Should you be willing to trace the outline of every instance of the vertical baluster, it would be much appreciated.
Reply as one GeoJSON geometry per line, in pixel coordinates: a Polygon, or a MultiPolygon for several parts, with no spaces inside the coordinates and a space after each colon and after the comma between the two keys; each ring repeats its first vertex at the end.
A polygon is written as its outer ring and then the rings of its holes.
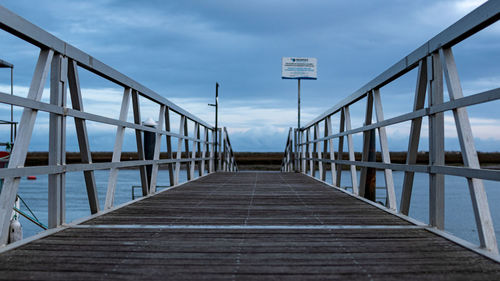
{"type": "Polygon", "coordinates": [[[321,142],[317,140],[320,138],[319,122],[315,124],[315,130],[314,128],[315,134],[315,141],[316,139],[315,146],[316,153],[318,160],[318,168],[319,176],[321,180],[324,180],[323,173],[323,168],[322,155],[321,142]]]}
{"type": "MultiPolygon", "coordinates": [[[[390,169],[384,169],[385,180],[386,184],[387,202],[387,207],[391,209],[396,210],[396,198],[393,179],[392,170],[390,169]]],[[[391,163],[389,151],[388,144],[387,136],[385,127],[379,127],[378,129],[382,158],[382,162],[386,164],[390,164],[391,163]]],[[[375,110],[377,122],[381,122],[384,120],[383,111],[379,89],[375,89],[373,93],[374,95],[375,110]]]]}
{"type": "MultiPolygon", "coordinates": [[[[114,200],[118,170],[117,168],[111,168],[109,174],[105,204],[105,209],[109,209],[113,207],[114,203],[114,200]]],[[[125,130],[125,126],[117,126],[115,141],[112,158],[113,163],[120,162],[121,155],[125,130]]],[[[129,107],[131,89],[127,87],[124,89],[124,93],[122,99],[121,108],[119,118],[120,121],[126,121],[129,107]]]]}
{"type": "MultiPolygon", "coordinates": [[[[444,175],[441,174],[429,173],[429,224],[440,229],[444,229],[444,175]]],[[[431,166],[440,165],[438,166],[444,165],[444,114],[443,112],[429,115],[429,165],[431,166]]],[[[440,57],[438,53],[434,53],[432,56],[432,62],[427,65],[431,67],[430,76],[429,74],[430,81],[429,106],[435,106],[443,103],[443,74],[440,62],[440,57]]]]}
{"type": "MultiPolygon", "coordinates": [[[[27,154],[34,126],[38,111],[28,108],[24,108],[19,124],[19,128],[16,139],[16,143],[14,146],[9,159],[8,168],[12,168],[23,167],[27,154]]],[[[0,196],[0,245],[5,245],[8,241],[10,219],[12,211],[12,207],[16,199],[20,178],[5,178],[0,196]]],[[[53,56],[53,51],[49,49],[45,49],[40,51],[34,74],[30,86],[27,98],[36,101],[40,101],[53,56]]]]}
{"type": "Polygon", "coordinates": [[[289,134],[289,142],[288,159],[288,172],[291,172],[293,168],[293,159],[294,159],[293,155],[294,151],[293,147],[294,143],[293,138],[293,130],[291,127],[289,134]]]}
{"type": "Polygon", "coordinates": [[[215,145],[216,139],[215,134],[215,130],[211,130],[212,142],[211,146],[210,144],[210,148],[209,157],[210,157],[209,164],[209,173],[213,173],[215,170],[215,150],[216,146],[215,145]]]}
{"type": "Polygon", "coordinates": [[[228,171],[228,159],[227,142],[226,143],[227,136],[225,131],[222,133],[224,134],[223,137],[223,171],[226,172],[228,171]]]}
{"type": "MultiPolygon", "coordinates": [[[[134,123],[140,125],[142,121],[141,116],[138,91],[132,89],[132,103],[133,107],[134,123]]],[[[143,133],[141,129],[136,129],[135,132],[137,152],[138,152],[138,160],[145,160],[145,155],[143,141],[143,133]]],[[[142,195],[145,196],[148,194],[149,186],[148,178],[146,169],[146,165],[140,165],[139,168],[140,177],[141,179],[142,195]]]]}
{"type": "MultiPolygon", "coordinates": [[[[338,154],[337,159],[342,160],[343,156],[344,136],[339,136],[338,150],[338,154]]],[[[345,117],[344,108],[342,108],[340,114],[339,134],[344,132],[345,124],[345,117]]],[[[340,188],[341,186],[341,180],[343,165],[339,164],[336,171],[337,176],[336,177],[336,181],[335,185],[340,188]]]]}
{"type": "MultiPolygon", "coordinates": [[[[495,253],[498,253],[498,248],[487,198],[482,179],[471,178],[467,178],[470,193],[480,242],[481,246],[495,253]]],[[[472,168],[480,169],[480,167],[469,118],[465,107],[453,109],[453,113],[462,154],[464,166],[472,168]]],[[[442,64],[447,84],[449,96],[452,101],[458,99],[463,98],[463,94],[453,54],[451,48],[440,49],[440,55],[442,59],[442,64]]]]}
{"type": "Polygon", "coordinates": [[[218,169],[222,169],[222,160],[223,162],[222,155],[222,136],[222,129],[220,128],[218,128],[218,152],[217,150],[218,156],[218,169]]]}
{"type": "MultiPolygon", "coordinates": [[[[206,165],[206,161],[205,159],[207,154],[207,150],[209,150],[209,143],[208,145],[209,139],[209,134],[208,136],[209,131],[207,127],[204,126],[204,139],[203,137],[204,142],[202,146],[202,152],[201,159],[202,157],[201,164],[201,170],[200,168],[201,175],[199,176],[203,176],[205,175],[206,165]]],[[[210,169],[209,170],[210,172],[210,169]]]]}
{"type": "MultiPolygon", "coordinates": [[[[184,124],[184,136],[186,137],[184,140],[185,153],[186,159],[188,159],[190,154],[189,147],[189,142],[188,135],[189,137],[188,130],[188,120],[186,117],[184,124]]],[[[189,181],[193,179],[194,177],[194,170],[191,170],[191,166],[192,166],[190,161],[188,161],[186,162],[187,180],[189,181]]]]}
{"type": "MultiPolygon", "coordinates": [[[[167,155],[167,159],[173,159],[172,148],[171,136],[168,133],[166,136],[167,155]]],[[[169,175],[169,182],[170,186],[174,186],[175,185],[174,174],[174,165],[173,163],[169,163],[168,165],[167,163],[169,175]]],[[[170,115],[169,111],[170,111],[169,107],[166,107],[165,112],[165,130],[169,133],[171,133],[170,115]]]]}
{"type": "MultiPolygon", "coordinates": [[[[366,100],[365,121],[364,125],[366,126],[371,124],[372,122],[373,100],[373,96],[371,90],[367,95],[366,100]]],[[[368,161],[370,148],[370,131],[363,131],[363,142],[362,161],[364,162],[368,161]]],[[[360,172],[359,195],[363,197],[365,196],[366,183],[367,179],[368,169],[367,167],[362,167],[360,172]]]]}
{"type": "Polygon", "coordinates": [[[199,138],[199,127],[197,122],[194,122],[194,132],[193,137],[197,140],[193,140],[192,143],[192,148],[191,159],[190,170],[191,178],[194,179],[194,176],[196,163],[195,159],[197,155],[197,149],[198,145],[197,141],[199,138]]]}
{"type": "MultiPolygon", "coordinates": [[[[419,63],[418,74],[414,99],[413,112],[424,108],[425,102],[427,83],[427,59],[422,59],[419,63]]],[[[422,117],[412,119],[411,124],[408,146],[406,162],[407,165],[412,165],[416,164],[421,130],[422,117]]],[[[414,172],[409,171],[405,171],[400,206],[400,212],[408,216],[410,206],[413,183],[414,176],[414,172]]]]}
{"type": "MultiPolygon", "coordinates": [[[[358,195],[359,193],[357,182],[357,178],[356,167],[355,165],[350,165],[351,178],[352,188],[354,194],[358,195]]],[[[351,134],[347,134],[348,147],[349,155],[349,161],[355,161],[354,147],[353,142],[352,136],[351,134]]],[[[344,109],[346,131],[350,131],[351,129],[351,121],[349,108],[347,105],[344,109]]]]}
{"type": "MultiPolygon", "coordinates": [[[[326,155],[328,155],[329,143],[327,139],[326,138],[323,142],[323,149],[322,154],[325,158],[325,160],[328,156],[326,155]]],[[[328,137],[328,124],[327,119],[330,117],[326,117],[324,120],[324,138],[328,137]]],[[[326,167],[323,168],[325,169],[322,169],[322,173],[320,175],[320,179],[323,181],[327,180],[326,179],[326,167]]],[[[332,162],[330,165],[333,164],[332,162]]],[[[327,166],[326,164],[324,165],[327,166]]]]}
{"type": "Polygon", "coordinates": [[[183,115],[181,115],[179,129],[179,133],[178,144],[176,153],[175,174],[175,178],[174,176],[175,181],[175,185],[179,185],[180,170],[181,166],[182,150],[182,144],[183,140],[182,136],[184,136],[185,125],[186,121],[186,117],[183,115]]]}
{"type": "MultiPolygon", "coordinates": [[[[151,180],[149,190],[149,194],[152,194],[156,192],[156,187],[157,177],[159,165],[155,162],[152,166],[151,180]]],[[[162,134],[157,132],[155,135],[155,143],[153,160],[159,160],[161,145],[161,140],[162,134]]],[[[160,131],[163,131],[164,117],[165,117],[166,107],[165,105],[161,105],[160,108],[158,125],[157,129],[160,131]]]]}
{"type": "MultiPolygon", "coordinates": [[[[76,62],[72,60],[68,60],[68,82],[72,104],[72,108],[79,111],[84,112],[83,102],[81,92],[79,81],[78,71],[76,62]]],[[[85,119],[78,118],[74,118],[76,132],[82,163],[86,163],[88,164],[92,163],[92,159],[89,142],[86,123],[85,119]]],[[[95,178],[93,170],[83,172],[86,187],[87,195],[91,213],[92,215],[100,211],[98,195],[95,178]]]]}
{"type": "MultiPolygon", "coordinates": [[[[325,136],[329,136],[333,134],[332,122],[331,121],[331,116],[328,116],[325,121],[325,136]]],[[[336,166],[334,162],[331,162],[331,164],[330,168],[332,180],[332,184],[336,184],[336,166]]],[[[334,161],[335,159],[334,150],[333,139],[331,138],[328,140],[329,144],[330,160],[334,161]]]]}
{"type": "Polygon", "coordinates": [[[311,136],[311,128],[310,126],[307,130],[308,141],[311,141],[306,145],[308,146],[309,158],[309,172],[310,176],[314,176],[314,164],[313,155],[315,147],[315,144],[313,140],[314,136],[311,136]]]}
{"type": "Polygon", "coordinates": [[[302,165],[301,170],[302,168],[302,173],[305,174],[307,173],[307,163],[306,159],[307,145],[306,143],[308,140],[307,134],[303,130],[300,131],[301,137],[301,143],[302,161],[302,165]]]}
{"type": "MultiPolygon", "coordinates": [[[[65,222],[65,173],[58,174],[48,174],[48,224],[49,228],[55,228],[65,222]]],[[[48,161],[49,165],[54,166],[65,165],[66,145],[66,117],[55,113],[50,113],[49,122],[49,156],[48,161]]],[[[59,107],[66,108],[67,71],[67,59],[62,57],[59,53],[53,56],[51,66],[50,89],[50,103],[59,107]]]]}
{"type": "MultiPolygon", "coordinates": [[[[199,123],[197,123],[197,130],[196,137],[198,141],[197,142],[197,148],[196,157],[203,158],[202,153],[202,148],[201,148],[203,140],[201,138],[201,128],[199,123]]],[[[202,176],[203,173],[202,170],[205,167],[201,165],[205,163],[203,162],[202,164],[202,160],[198,160],[197,162],[198,168],[198,176],[202,176]]],[[[203,146],[205,145],[203,142],[203,146]]]]}
{"type": "Polygon", "coordinates": [[[293,171],[297,171],[298,164],[297,161],[298,163],[297,155],[298,157],[297,136],[297,131],[294,127],[293,131],[292,142],[292,156],[293,162],[291,166],[291,170],[293,171]]]}

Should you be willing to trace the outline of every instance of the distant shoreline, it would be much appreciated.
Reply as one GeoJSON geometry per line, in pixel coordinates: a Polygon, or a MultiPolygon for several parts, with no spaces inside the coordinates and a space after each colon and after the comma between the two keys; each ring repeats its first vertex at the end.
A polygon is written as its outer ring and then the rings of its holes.
{"type": "MultiPolygon", "coordinates": [[[[240,170],[279,170],[283,156],[283,152],[235,152],[235,158],[240,170]]],[[[490,168],[500,168],[500,152],[477,152],[481,165],[490,168]]],[[[26,161],[25,166],[35,166],[48,165],[48,152],[29,152],[26,161]]],[[[449,165],[463,165],[461,153],[456,151],[449,151],[445,153],[445,162],[449,165]]],[[[110,162],[112,157],[112,152],[92,152],[92,161],[95,163],[106,162],[110,162]]],[[[390,152],[391,163],[395,163],[402,164],[406,163],[406,152],[390,152]]],[[[66,162],[69,164],[81,163],[80,152],[66,152],[66,162]]],[[[121,161],[138,160],[137,152],[122,152],[121,161]]],[[[428,152],[419,152],[417,158],[417,164],[428,164],[428,152]]],[[[161,159],[168,159],[167,153],[163,152],[159,155],[161,159]]],[[[361,153],[357,152],[355,155],[356,160],[361,160],[361,153]]],[[[381,163],[381,154],[377,151],[377,161],[381,163]]],[[[344,151],[342,159],[347,159],[348,155],[344,151]]],[[[329,158],[329,154],[324,154],[323,158],[329,158]]],[[[182,158],[186,157],[184,152],[182,158]]],[[[337,157],[337,153],[334,155],[337,157]]]]}

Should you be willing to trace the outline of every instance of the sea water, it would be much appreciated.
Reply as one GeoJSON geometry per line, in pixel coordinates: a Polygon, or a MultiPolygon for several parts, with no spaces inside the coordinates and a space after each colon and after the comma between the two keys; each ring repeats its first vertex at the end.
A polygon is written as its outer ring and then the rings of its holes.
{"type": "MultiPolygon", "coordinates": [[[[84,177],[82,172],[74,172],[70,173],[66,173],[66,223],[87,217],[91,215],[89,206],[84,177]]],[[[21,179],[18,194],[26,203],[36,216],[41,223],[48,225],[48,175],[41,175],[35,180],[21,179]]],[[[137,198],[142,196],[139,170],[129,169],[123,169],[118,172],[114,203],[115,206],[131,201],[133,197],[132,193],[134,192],[134,197],[137,198]]],[[[109,170],[96,170],[94,173],[100,207],[103,208],[106,195],[109,175],[109,170]]],[[[20,220],[23,230],[23,239],[32,236],[44,230],[20,215],[20,220]]],[[[168,187],[169,183],[169,174],[168,170],[159,169],[157,179],[157,190],[159,191],[168,187]]],[[[180,170],[179,183],[187,182],[187,170],[180,170]]],[[[29,213],[27,208],[21,203],[21,212],[29,213]]]]}
{"type": "MultiPolygon", "coordinates": [[[[470,193],[466,178],[454,176],[445,176],[445,231],[475,244],[479,244],[479,240],[474,215],[470,193]]],[[[429,174],[415,173],[411,199],[409,216],[427,224],[429,223],[429,174]]],[[[500,182],[492,181],[483,181],[487,195],[498,244],[500,245],[500,182]]],[[[376,184],[377,188],[376,192],[377,200],[380,204],[385,204],[386,193],[385,186],[385,176],[383,171],[376,171],[376,184]]],[[[399,209],[404,177],[404,172],[398,171],[393,171],[393,177],[397,203],[397,208],[399,209]]],[[[351,180],[350,171],[342,171],[341,180],[341,187],[348,188],[345,190],[351,191],[351,180]]],[[[330,184],[332,183],[331,171],[327,170],[325,181],[330,184]]],[[[357,171],[357,178],[359,183],[359,171],[357,171]]],[[[316,179],[320,176],[316,171],[316,179]]]]}
{"type": "MultiPolygon", "coordinates": [[[[476,244],[479,242],[470,195],[466,179],[462,177],[445,176],[445,230],[461,238],[476,244]]],[[[90,215],[84,179],[82,172],[66,173],[66,222],[70,222],[90,215]]],[[[18,193],[27,203],[41,222],[47,225],[48,195],[47,188],[48,176],[37,176],[37,180],[28,180],[24,177],[21,181],[18,193]]],[[[414,218],[428,224],[429,194],[429,178],[427,174],[415,173],[410,210],[410,217],[414,218]]],[[[119,205],[132,200],[132,186],[140,186],[139,170],[121,169],[118,174],[114,204],[119,205]]],[[[497,238],[500,244],[500,188],[500,182],[490,181],[484,181],[497,238]]],[[[109,173],[107,170],[96,170],[95,175],[101,209],[104,204],[109,173]]],[[[20,220],[23,227],[23,236],[27,238],[44,230],[21,216],[20,220]]],[[[383,171],[377,171],[377,201],[385,203],[385,180],[383,171]]],[[[393,171],[393,175],[398,208],[399,208],[404,172],[393,171]]],[[[158,186],[167,186],[169,182],[168,170],[158,170],[158,186]]],[[[342,171],[341,182],[341,187],[351,187],[350,171],[342,171]]],[[[186,170],[181,170],[180,182],[185,182],[187,178],[186,170]]],[[[331,174],[329,170],[326,175],[326,182],[331,183],[331,174]]],[[[135,195],[140,196],[141,188],[135,188],[135,195]]],[[[27,212],[26,206],[21,206],[21,210],[27,212]]]]}

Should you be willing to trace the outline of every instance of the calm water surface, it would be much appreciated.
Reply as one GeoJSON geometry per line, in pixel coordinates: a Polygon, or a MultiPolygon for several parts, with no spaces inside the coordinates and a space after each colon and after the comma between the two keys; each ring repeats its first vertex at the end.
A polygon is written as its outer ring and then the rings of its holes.
{"type": "MultiPolygon", "coordinates": [[[[479,244],[470,195],[466,179],[462,177],[450,176],[445,176],[445,230],[461,238],[474,243],[479,244]]],[[[409,216],[422,222],[428,223],[429,193],[429,178],[428,174],[415,173],[409,216]]],[[[500,182],[492,181],[484,181],[485,188],[487,193],[489,205],[495,229],[497,240],[500,246],[500,182]]],[[[394,170],[393,174],[398,210],[404,177],[404,172],[394,170]]],[[[385,187],[384,171],[376,171],[377,189],[377,200],[385,202],[385,189],[378,187],[385,187]]],[[[351,180],[349,171],[343,171],[341,178],[341,187],[352,187],[351,180]]],[[[332,182],[330,171],[327,171],[326,181],[331,184],[332,182]]],[[[358,172],[358,183],[359,181],[359,170],[358,172]]]]}
{"type": "MultiPolygon", "coordinates": [[[[91,215],[89,207],[84,179],[82,172],[66,173],[66,222],[70,222],[91,215]]],[[[24,200],[42,223],[47,225],[48,219],[48,175],[37,176],[37,180],[28,180],[22,177],[18,193],[24,200]]],[[[118,176],[114,204],[119,205],[127,202],[132,199],[132,186],[140,186],[140,177],[139,170],[125,169],[119,171],[118,176]]],[[[98,196],[101,209],[104,205],[109,174],[109,170],[96,170],[95,175],[96,184],[98,191],[98,196]]],[[[26,238],[44,230],[23,217],[19,218],[23,228],[23,237],[26,238]]],[[[165,186],[169,184],[169,177],[168,170],[160,169],[158,173],[158,190],[163,190],[161,186],[165,186]]],[[[181,170],[179,181],[181,183],[187,181],[187,175],[186,170],[181,170]]],[[[137,188],[135,191],[136,198],[141,196],[141,189],[137,188]]],[[[27,209],[21,205],[21,210],[27,212],[27,209]]]]}

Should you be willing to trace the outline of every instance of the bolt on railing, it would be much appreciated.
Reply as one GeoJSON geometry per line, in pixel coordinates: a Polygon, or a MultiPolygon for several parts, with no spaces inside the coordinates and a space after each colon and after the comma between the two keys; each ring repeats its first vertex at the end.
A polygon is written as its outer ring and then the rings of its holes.
{"type": "Polygon", "coordinates": [[[348,166],[353,193],[363,197],[365,192],[367,168],[381,169],[384,173],[387,198],[386,208],[408,216],[412,194],[414,173],[426,173],[429,177],[429,225],[438,229],[444,229],[445,196],[444,189],[444,175],[465,177],[468,185],[480,243],[480,248],[494,254],[498,254],[498,247],[483,180],[500,181],[500,171],[481,168],[475,146],[467,106],[485,103],[500,99],[500,87],[464,97],[452,49],[453,46],[499,20],[500,16],[500,1],[489,1],[484,4],[430,40],[346,98],[296,131],[295,155],[298,161],[291,161],[290,156],[290,135],[288,136],[283,166],[294,165],[294,169],[314,177],[319,171],[319,179],[325,181],[325,164],[330,164],[331,180],[334,186],[340,187],[342,166],[348,166]],[[415,69],[418,71],[412,111],[389,119],[384,118],[381,96],[381,88],[415,69]],[[405,165],[391,163],[388,145],[386,127],[402,123],[410,120],[411,125],[405,165]],[[463,167],[446,165],[444,160],[444,113],[451,111],[453,114],[464,165],[463,167]],[[429,161],[428,165],[416,164],[423,117],[428,117],[429,161]],[[368,134],[373,129],[377,129],[382,162],[373,162],[368,159],[370,146],[368,134]],[[362,127],[353,128],[351,124],[351,106],[362,101],[366,102],[364,123],[362,127]],[[392,171],[404,171],[404,178],[399,210],[396,205],[396,196],[392,171]],[[355,159],[353,135],[357,133],[363,133],[363,147],[360,161],[355,159]],[[334,116],[340,119],[338,134],[333,132],[332,120],[334,116]],[[446,84],[450,101],[444,102],[444,82],[446,84]],[[347,159],[344,159],[344,138],[347,139],[347,159]],[[357,166],[361,168],[359,182],[356,170],[357,166]],[[320,128],[323,124],[325,133],[320,135],[320,128]],[[338,148],[334,148],[334,140],[338,140],[338,148]],[[376,121],[372,124],[373,112],[376,121]],[[426,97],[428,102],[425,108],[426,97]]]}
{"type": "MultiPolygon", "coordinates": [[[[27,98],[0,92],[0,103],[22,107],[23,111],[19,125],[19,129],[7,168],[0,170],[0,178],[4,180],[0,196],[0,246],[7,243],[10,218],[20,183],[20,178],[30,175],[48,175],[48,227],[53,228],[65,223],[65,175],[69,172],[83,172],[90,211],[93,215],[105,209],[113,208],[119,169],[135,167],[139,169],[143,196],[156,193],[158,170],[160,166],[168,166],[170,186],[179,185],[181,165],[186,167],[188,181],[195,179],[195,171],[200,176],[214,172],[221,167],[222,163],[215,163],[215,140],[214,127],[137,82],[123,74],[0,6],[0,28],[25,41],[40,48],[40,51],[27,98]],[[84,94],[80,86],[79,72],[81,68],[88,70],[96,77],[100,77],[123,88],[121,107],[118,119],[111,118],[86,112],[83,103],[84,94]],[[39,111],[49,113],[49,149],[48,166],[24,167],[30,143],[39,111]],[[116,132],[111,162],[93,163],[89,142],[87,121],[116,126],[116,132]],[[68,117],[73,117],[82,164],[66,164],[66,121],[68,117]],[[120,161],[126,129],[134,129],[138,160],[120,161]],[[140,105],[141,97],[158,105],[157,126],[150,126],[142,124],[140,105]],[[110,170],[104,207],[99,205],[98,196],[94,171],[103,169],[110,170]],[[146,159],[142,135],[147,132],[152,133],[154,138],[151,159],[146,159]],[[44,85],[50,75],[50,103],[41,102],[44,85]],[[180,118],[179,131],[175,133],[171,128],[171,114],[175,114],[180,118]],[[161,141],[166,141],[166,159],[160,159],[161,141]],[[133,122],[127,122],[130,104],[132,106],[133,122]],[[193,134],[189,137],[188,122],[193,124],[193,134]],[[67,87],[71,98],[71,105],[67,105],[67,87]],[[177,151],[173,151],[173,139],[177,139],[177,151]],[[151,172],[147,173],[147,166],[151,166],[151,172]]],[[[227,133],[224,128],[224,158],[218,157],[224,161],[223,171],[236,171],[237,167],[227,133]]],[[[221,141],[217,151],[221,151],[221,141]]]]}

